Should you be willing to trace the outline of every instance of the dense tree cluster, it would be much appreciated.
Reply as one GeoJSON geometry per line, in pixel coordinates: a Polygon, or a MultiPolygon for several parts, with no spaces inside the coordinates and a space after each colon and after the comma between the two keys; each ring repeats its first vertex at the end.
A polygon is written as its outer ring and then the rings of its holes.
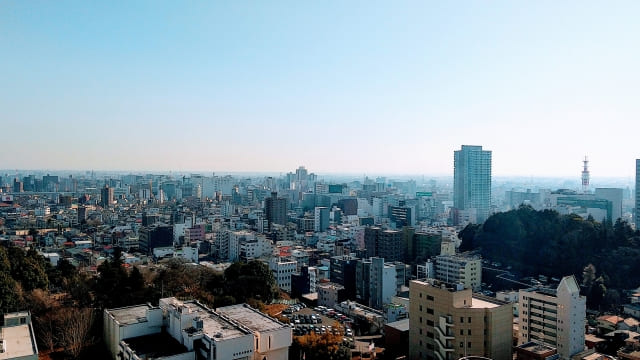
{"type": "Polygon", "coordinates": [[[35,289],[47,289],[49,285],[49,280],[47,275],[47,271],[50,267],[47,261],[35,251],[31,250],[25,253],[21,248],[8,248],[0,247],[0,311],[7,311],[16,310],[24,306],[25,300],[25,294],[35,289]]]}
{"type": "Polygon", "coordinates": [[[551,210],[537,211],[528,206],[522,206],[515,210],[494,214],[481,225],[469,225],[459,235],[462,241],[461,248],[465,250],[480,249],[484,258],[510,265],[513,271],[524,276],[546,275],[552,277],[560,277],[572,274],[583,280],[590,304],[594,306],[600,303],[600,298],[608,297],[608,302],[612,304],[619,295],[619,289],[630,289],[640,286],[640,231],[635,231],[625,222],[619,220],[614,224],[607,222],[599,222],[590,217],[586,220],[575,214],[563,215],[551,210]]]}
{"type": "Polygon", "coordinates": [[[113,260],[105,260],[97,269],[99,275],[96,280],[94,286],[95,301],[98,306],[102,308],[110,308],[134,305],[150,301],[152,296],[152,290],[145,285],[145,281],[138,267],[132,267],[130,271],[126,269],[121,259],[121,255],[120,250],[116,249],[113,260]]]}

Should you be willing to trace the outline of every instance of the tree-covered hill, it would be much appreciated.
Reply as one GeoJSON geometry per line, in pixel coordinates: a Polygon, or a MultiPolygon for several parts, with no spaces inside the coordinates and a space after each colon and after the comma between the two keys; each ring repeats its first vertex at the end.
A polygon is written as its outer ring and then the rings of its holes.
{"type": "Polygon", "coordinates": [[[608,287],[620,289],[628,289],[640,286],[640,231],[635,231],[625,222],[618,221],[614,224],[597,222],[592,218],[585,220],[577,215],[561,215],[555,211],[549,210],[537,211],[528,206],[522,206],[515,210],[494,214],[481,225],[470,225],[459,234],[462,240],[461,250],[468,250],[480,248],[483,257],[512,267],[513,271],[526,275],[535,275],[542,274],[553,277],[560,277],[574,273],[581,280],[584,267],[590,264],[594,265],[598,276],[603,276],[608,287]]]}

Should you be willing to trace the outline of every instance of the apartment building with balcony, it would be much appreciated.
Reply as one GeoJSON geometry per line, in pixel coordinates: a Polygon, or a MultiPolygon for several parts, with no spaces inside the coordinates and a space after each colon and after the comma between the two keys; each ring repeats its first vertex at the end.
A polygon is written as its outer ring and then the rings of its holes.
{"type": "Polygon", "coordinates": [[[532,341],[537,341],[556,348],[561,359],[569,359],[573,355],[584,350],[585,340],[586,298],[580,295],[580,288],[574,276],[566,276],[560,282],[557,289],[536,288],[519,291],[519,306],[520,328],[518,340],[518,345],[532,341]]]}
{"type": "Polygon", "coordinates": [[[510,360],[512,356],[512,308],[510,304],[488,297],[472,293],[471,289],[459,284],[448,283],[434,279],[425,279],[410,281],[410,343],[409,359],[444,360],[452,360],[467,356],[482,356],[497,360],[510,360]]]}

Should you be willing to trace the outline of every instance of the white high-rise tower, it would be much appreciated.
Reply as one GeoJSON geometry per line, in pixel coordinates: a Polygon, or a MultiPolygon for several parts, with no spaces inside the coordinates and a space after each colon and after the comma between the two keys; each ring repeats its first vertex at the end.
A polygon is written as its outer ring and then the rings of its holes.
{"type": "Polygon", "coordinates": [[[582,190],[585,194],[589,192],[590,172],[589,174],[588,165],[588,159],[586,155],[583,161],[582,182],[582,190]]]}
{"type": "Polygon", "coordinates": [[[491,203],[491,187],[492,151],[482,150],[482,146],[476,146],[462,145],[461,150],[454,151],[454,207],[459,210],[468,210],[475,209],[478,223],[484,222],[488,217],[490,213],[491,203]]]}

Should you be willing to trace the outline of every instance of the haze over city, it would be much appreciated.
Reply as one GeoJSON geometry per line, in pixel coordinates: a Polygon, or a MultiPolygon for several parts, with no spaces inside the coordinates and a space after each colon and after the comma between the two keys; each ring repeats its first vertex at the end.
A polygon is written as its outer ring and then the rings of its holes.
{"type": "Polygon", "coordinates": [[[478,144],[493,152],[494,176],[575,176],[581,169],[581,159],[588,154],[593,176],[632,177],[640,110],[637,100],[639,82],[637,36],[640,31],[637,2],[483,3],[452,4],[428,2],[375,3],[341,2],[302,4],[297,2],[223,3],[118,2],[105,4],[78,2],[33,2],[7,1],[0,8],[0,78],[0,107],[5,149],[0,156],[0,167],[10,169],[81,169],[163,171],[254,171],[283,172],[303,164],[319,173],[452,175],[452,152],[462,144],[478,144]]]}
{"type": "Polygon", "coordinates": [[[640,130],[639,1],[332,1],[80,1],[0,0],[0,243],[0,359],[181,360],[640,360],[640,153],[637,146],[640,130]]]}

